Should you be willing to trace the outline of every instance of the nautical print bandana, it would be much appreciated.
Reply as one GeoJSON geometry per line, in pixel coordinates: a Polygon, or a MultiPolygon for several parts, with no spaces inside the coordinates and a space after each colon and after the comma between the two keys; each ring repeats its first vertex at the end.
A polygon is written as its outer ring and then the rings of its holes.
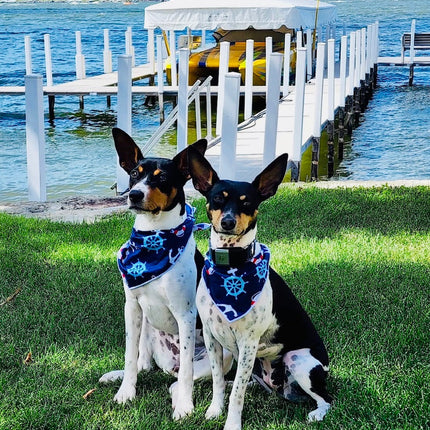
{"type": "Polygon", "coordinates": [[[186,210],[187,216],[186,220],[175,228],[168,230],[139,231],[133,228],[130,239],[124,244],[118,252],[117,260],[119,269],[126,284],[131,290],[142,286],[161,276],[173,267],[173,266],[182,254],[193,231],[206,228],[206,224],[194,224],[195,220],[194,213],[196,209],[186,204],[186,210]]]}
{"type": "Polygon", "coordinates": [[[250,311],[257,301],[265,284],[269,270],[270,251],[264,244],[260,244],[260,252],[238,268],[234,268],[226,266],[215,265],[211,258],[209,253],[206,254],[203,275],[208,291],[213,301],[228,322],[233,322],[243,317],[250,311]]]}

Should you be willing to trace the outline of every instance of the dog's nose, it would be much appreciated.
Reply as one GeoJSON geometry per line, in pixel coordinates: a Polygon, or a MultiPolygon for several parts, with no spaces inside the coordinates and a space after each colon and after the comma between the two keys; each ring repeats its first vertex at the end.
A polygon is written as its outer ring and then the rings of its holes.
{"type": "Polygon", "coordinates": [[[138,190],[131,190],[129,193],[129,198],[130,202],[134,203],[134,204],[138,203],[142,201],[144,197],[144,193],[142,191],[138,190]]]}
{"type": "Polygon", "coordinates": [[[227,215],[221,219],[221,226],[224,230],[228,231],[233,229],[236,225],[236,221],[234,217],[231,215],[227,215]]]}

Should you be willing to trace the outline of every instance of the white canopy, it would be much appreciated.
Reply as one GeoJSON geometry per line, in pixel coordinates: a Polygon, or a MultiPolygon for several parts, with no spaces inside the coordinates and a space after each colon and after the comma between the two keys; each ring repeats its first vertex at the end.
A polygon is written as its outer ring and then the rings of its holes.
{"type": "MultiPolygon", "coordinates": [[[[152,29],[159,27],[164,30],[182,30],[188,27],[193,30],[212,30],[219,27],[226,30],[245,29],[251,26],[257,29],[277,29],[284,25],[288,28],[313,28],[315,23],[315,13],[318,2],[314,0],[171,0],[150,6],[145,9],[145,28],[152,29]]],[[[336,6],[319,1],[318,25],[325,25],[333,22],[336,18],[336,6]]]]}

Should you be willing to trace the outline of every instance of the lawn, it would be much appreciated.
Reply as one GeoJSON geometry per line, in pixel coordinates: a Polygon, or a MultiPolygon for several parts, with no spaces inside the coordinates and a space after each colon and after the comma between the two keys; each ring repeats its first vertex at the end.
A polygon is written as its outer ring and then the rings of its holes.
{"type": "MultiPolygon", "coordinates": [[[[329,388],[335,399],[333,407],[322,423],[306,424],[306,416],[312,404],[291,404],[254,386],[247,389],[244,416],[244,429],[426,429],[430,423],[430,187],[325,189],[287,185],[260,207],[258,238],[272,249],[272,264],[283,276],[310,315],[326,343],[331,361],[329,388]]],[[[141,374],[138,380],[137,398],[125,406],[116,405],[112,399],[120,384],[100,385],[97,379],[107,371],[123,367],[124,342],[123,295],[120,277],[116,267],[116,251],[128,237],[133,221],[131,215],[113,216],[90,225],[64,224],[0,214],[0,429],[221,429],[225,418],[209,422],[204,421],[204,413],[210,402],[211,384],[208,380],[195,383],[195,414],[179,423],[172,421],[168,388],[173,379],[159,371],[141,374]]],[[[207,232],[197,232],[199,250],[207,248],[207,232]]],[[[198,221],[206,220],[203,200],[197,200],[198,221]]]]}

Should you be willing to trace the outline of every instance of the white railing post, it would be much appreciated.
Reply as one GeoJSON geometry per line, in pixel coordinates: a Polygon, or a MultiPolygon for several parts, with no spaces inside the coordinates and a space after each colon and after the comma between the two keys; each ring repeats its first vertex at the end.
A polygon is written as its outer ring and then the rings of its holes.
{"type": "Polygon", "coordinates": [[[169,34],[170,55],[171,73],[171,85],[175,87],[178,85],[177,71],[176,56],[176,37],[175,32],[173,29],[169,34]]]}
{"type": "Polygon", "coordinates": [[[219,172],[222,178],[233,180],[235,179],[236,149],[237,132],[239,107],[240,85],[241,76],[240,73],[231,72],[225,75],[225,86],[224,105],[222,111],[223,120],[222,121],[221,142],[219,172]]]}
{"type": "Polygon", "coordinates": [[[244,112],[244,118],[245,120],[251,117],[252,115],[253,91],[253,65],[254,45],[254,41],[250,39],[246,41],[246,58],[245,81],[245,89],[244,112]]]}
{"type": "MultiPolygon", "coordinates": [[[[132,59],[131,55],[118,55],[118,82],[117,105],[117,126],[130,135],[132,134],[131,111],[132,113],[132,59]]],[[[127,174],[117,162],[117,192],[122,193],[128,188],[129,179],[127,174]]]]}
{"type": "Polygon", "coordinates": [[[307,29],[306,32],[306,39],[307,59],[307,72],[306,81],[310,80],[312,77],[312,65],[313,67],[312,60],[312,44],[313,46],[312,39],[312,33],[311,29],[307,29]]]}
{"type": "MultiPolygon", "coordinates": [[[[271,38],[270,36],[265,38],[265,51],[266,59],[269,59],[273,51],[273,45],[272,36],[271,38]]],[[[266,61],[266,79],[270,72],[270,61],[266,61]]],[[[266,83],[266,97],[267,95],[267,81],[266,83]]]]}
{"type": "Polygon", "coordinates": [[[104,72],[105,74],[113,72],[112,71],[112,52],[110,49],[109,35],[109,31],[108,29],[104,29],[104,49],[103,54],[104,72]]]}
{"type": "Polygon", "coordinates": [[[348,82],[348,96],[352,96],[354,94],[354,90],[355,68],[355,44],[356,34],[354,31],[350,33],[350,40],[349,61],[348,82]]]}
{"type": "Polygon", "coordinates": [[[50,35],[48,34],[44,34],[44,45],[45,57],[46,79],[46,85],[48,86],[52,86],[53,84],[52,67],[52,57],[51,52],[50,35]]]}
{"type": "Polygon", "coordinates": [[[41,75],[26,75],[25,80],[26,125],[27,166],[28,184],[28,195],[29,201],[46,201],[45,153],[44,115],[43,106],[43,79],[41,75]]]}
{"type": "Polygon", "coordinates": [[[287,96],[289,92],[290,76],[290,65],[291,57],[290,53],[291,49],[291,34],[286,32],[285,36],[284,49],[284,54],[283,77],[283,97],[287,96]]]}
{"type": "Polygon", "coordinates": [[[25,45],[25,59],[26,71],[26,75],[28,75],[32,74],[32,64],[31,45],[31,40],[30,36],[26,35],[24,39],[25,45]]]}
{"type": "Polygon", "coordinates": [[[209,83],[206,88],[206,123],[207,121],[206,130],[206,136],[208,140],[212,140],[212,116],[211,95],[211,87],[209,83]]]}
{"type": "Polygon", "coordinates": [[[306,66],[306,48],[298,48],[297,51],[295,89],[296,92],[295,97],[295,112],[293,136],[293,147],[291,155],[290,154],[292,165],[292,172],[291,176],[293,181],[298,181],[299,177],[303,132],[303,124],[304,102],[305,88],[306,66]]]}
{"type": "Polygon", "coordinates": [[[281,53],[272,53],[269,59],[270,64],[269,69],[269,74],[267,77],[267,85],[266,115],[264,141],[263,162],[263,167],[266,167],[270,162],[274,160],[276,156],[276,151],[277,135],[279,111],[279,104],[281,80],[282,63],[283,57],[281,53]]]}
{"type": "Polygon", "coordinates": [[[314,115],[313,136],[319,138],[321,134],[321,126],[322,104],[323,96],[324,74],[325,57],[326,43],[318,43],[317,50],[317,62],[316,66],[315,87],[314,115]]]}
{"type": "Polygon", "coordinates": [[[187,103],[188,93],[189,67],[189,49],[183,48],[179,50],[179,71],[178,94],[178,111],[177,134],[177,153],[186,148],[187,144],[188,120],[188,107],[187,103]]]}
{"type": "Polygon", "coordinates": [[[157,56],[156,54],[157,62],[157,76],[158,94],[163,93],[164,89],[164,81],[163,60],[163,52],[162,48],[163,44],[163,38],[161,35],[157,35],[156,43],[157,51],[157,56]]]}
{"type": "Polygon", "coordinates": [[[220,55],[218,77],[218,84],[217,107],[217,114],[216,131],[216,135],[221,135],[223,117],[222,112],[224,103],[225,89],[225,76],[228,72],[229,54],[230,42],[220,42],[220,55]]]}
{"type": "Polygon", "coordinates": [[[85,79],[86,75],[85,64],[85,58],[83,54],[82,53],[81,32],[80,31],[76,31],[75,35],[76,41],[76,54],[75,58],[76,68],[76,77],[78,80],[81,79],[85,79]]]}

